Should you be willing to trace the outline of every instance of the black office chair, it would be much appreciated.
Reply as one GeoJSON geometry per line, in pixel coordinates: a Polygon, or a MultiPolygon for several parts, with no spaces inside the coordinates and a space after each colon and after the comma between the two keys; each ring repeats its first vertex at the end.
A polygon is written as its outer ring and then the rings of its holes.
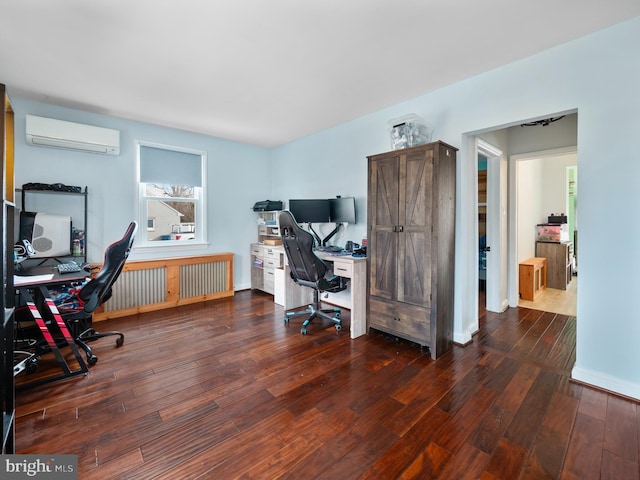
{"type": "Polygon", "coordinates": [[[130,252],[137,228],[137,222],[131,222],[122,238],[108,246],[104,253],[104,260],[101,270],[76,293],[76,302],[66,300],[64,304],[71,304],[76,303],[77,307],[68,307],[64,305],[58,305],[58,310],[68,327],[71,335],[75,339],[75,343],[85,351],[88,364],[94,365],[98,359],[86,343],[108,336],[119,336],[116,340],[116,346],[121,347],[124,342],[124,335],[117,331],[98,332],[91,326],[92,314],[100,306],[112,297],[112,287],[121,272],[130,252]]]}
{"type": "Polygon", "coordinates": [[[325,278],[328,268],[324,261],[317,257],[313,251],[314,243],[314,238],[312,234],[302,229],[297,223],[291,212],[285,210],[280,213],[279,218],[280,234],[289,265],[291,277],[297,284],[313,289],[313,303],[304,311],[294,312],[287,312],[284,319],[287,324],[292,317],[305,316],[309,317],[302,323],[301,334],[307,334],[306,328],[314,318],[320,317],[334,322],[336,330],[341,330],[340,308],[320,309],[319,304],[319,294],[323,292],[337,292],[346,289],[346,279],[336,276],[325,278]]]}

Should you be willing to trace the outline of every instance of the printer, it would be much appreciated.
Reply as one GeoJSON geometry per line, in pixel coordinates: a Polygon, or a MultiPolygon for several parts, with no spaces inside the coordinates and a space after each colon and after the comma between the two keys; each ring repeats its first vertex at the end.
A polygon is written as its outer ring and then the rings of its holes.
{"type": "Polygon", "coordinates": [[[277,201],[265,200],[263,201],[259,201],[254,204],[253,209],[254,212],[275,211],[282,210],[282,201],[277,201]]]}

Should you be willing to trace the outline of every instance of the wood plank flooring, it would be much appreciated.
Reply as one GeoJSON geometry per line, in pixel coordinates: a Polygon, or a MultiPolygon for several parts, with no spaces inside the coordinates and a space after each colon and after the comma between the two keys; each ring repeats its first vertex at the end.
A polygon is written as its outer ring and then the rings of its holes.
{"type": "MultiPolygon", "coordinates": [[[[62,453],[79,455],[79,479],[385,479],[640,479],[639,456],[640,412],[637,403],[573,383],[569,379],[575,356],[576,318],[523,308],[509,309],[504,314],[482,313],[480,331],[466,347],[457,346],[436,361],[416,345],[377,333],[350,340],[348,310],[343,313],[345,327],[339,333],[328,323],[312,322],[307,336],[299,334],[300,322],[282,323],[283,311],[269,295],[245,290],[228,299],[97,323],[99,330],[120,329],[126,333],[125,346],[116,349],[111,338],[92,343],[99,360],[88,374],[17,393],[17,453],[62,453]]],[[[44,375],[51,364],[47,354],[34,375],[44,375]]]]}

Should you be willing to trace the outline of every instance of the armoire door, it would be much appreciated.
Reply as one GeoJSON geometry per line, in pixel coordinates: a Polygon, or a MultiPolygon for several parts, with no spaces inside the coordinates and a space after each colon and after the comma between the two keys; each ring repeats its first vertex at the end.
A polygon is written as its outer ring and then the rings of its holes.
{"type": "Polygon", "coordinates": [[[399,206],[398,251],[398,269],[397,300],[402,302],[429,308],[430,303],[432,253],[431,242],[433,197],[432,192],[434,156],[433,147],[409,152],[400,156],[399,206]]]}
{"type": "Polygon", "coordinates": [[[369,191],[368,204],[369,215],[368,251],[370,273],[369,294],[391,300],[395,300],[398,248],[398,237],[396,231],[398,223],[398,191],[399,155],[393,155],[371,161],[369,172],[369,191]]]}

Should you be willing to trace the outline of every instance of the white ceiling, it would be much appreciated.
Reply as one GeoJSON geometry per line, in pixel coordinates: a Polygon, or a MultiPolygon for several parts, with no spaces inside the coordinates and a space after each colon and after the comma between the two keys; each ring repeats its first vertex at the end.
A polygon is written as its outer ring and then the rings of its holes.
{"type": "Polygon", "coordinates": [[[639,15],[640,0],[326,0],[314,2],[295,0],[0,0],[0,82],[6,84],[10,94],[67,107],[207,134],[236,141],[268,147],[279,145],[447,85],[639,15]]]}

